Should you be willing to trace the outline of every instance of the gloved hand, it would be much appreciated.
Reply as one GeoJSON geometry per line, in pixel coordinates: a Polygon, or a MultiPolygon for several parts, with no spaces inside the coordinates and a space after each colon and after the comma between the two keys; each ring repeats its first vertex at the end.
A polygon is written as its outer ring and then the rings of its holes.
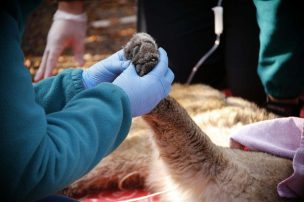
{"type": "Polygon", "coordinates": [[[123,49],[122,49],[109,57],[95,64],[88,69],[83,71],[83,72],[82,76],[84,85],[87,89],[90,88],[94,87],[100,83],[103,82],[113,82],[116,77],[120,74],[129,66],[130,62],[130,60],[125,60],[123,49]]]}
{"type": "Polygon", "coordinates": [[[71,46],[74,54],[75,59],[81,67],[84,63],[83,57],[84,51],[84,42],[86,34],[86,27],[87,17],[85,13],[77,15],[68,13],[57,9],[53,19],[53,23],[49,31],[47,39],[47,43],[40,66],[34,78],[35,81],[51,76],[53,68],[56,66],[58,58],[66,47],[71,46]]]}
{"type": "Polygon", "coordinates": [[[172,83],[174,78],[174,74],[168,66],[168,60],[166,52],[161,48],[159,48],[160,60],[153,70],[147,74],[141,77],[136,73],[134,65],[132,64],[115,79],[113,83],[121,88],[125,91],[129,98],[131,106],[131,111],[132,117],[139,116],[150,112],[161,100],[167,96],[171,88],[172,83]]]}

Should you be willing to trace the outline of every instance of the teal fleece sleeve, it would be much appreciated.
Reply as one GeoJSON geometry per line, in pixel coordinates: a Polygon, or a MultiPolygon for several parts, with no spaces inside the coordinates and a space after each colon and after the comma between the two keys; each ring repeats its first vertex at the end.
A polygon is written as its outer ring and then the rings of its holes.
{"type": "Polygon", "coordinates": [[[257,10],[257,19],[260,30],[260,49],[259,56],[258,73],[264,86],[266,93],[278,98],[293,98],[299,96],[304,89],[304,79],[302,79],[304,74],[304,62],[303,58],[304,48],[304,42],[303,38],[304,34],[304,27],[302,21],[304,14],[302,10],[302,1],[274,0],[253,0],[257,10]]]}
{"type": "MultiPolygon", "coordinates": [[[[24,202],[34,201],[47,195],[54,193],[73,181],[82,176],[95,166],[104,156],[108,154],[120,144],[127,135],[131,122],[128,96],[119,88],[109,83],[105,83],[89,90],[82,90],[80,85],[81,81],[80,77],[81,71],[77,70],[69,70],[53,78],[52,85],[46,85],[46,87],[53,86],[49,90],[55,90],[49,100],[44,97],[45,103],[38,101],[40,96],[36,96],[29,73],[23,65],[23,56],[20,46],[20,27],[17,19],[4,9],[0,7],[0,131],[0,179],[1,188],[0,201],[20,201],[24,202]],[[47,106],[45,111],[43,105],[47,106]]],[[[44,88],[45,93],[49,92],[44,88]]]]}
{"type": "Polygon", "coordinates": [[[49,77],[45,79],[34,85],[34,89],[36,98],[36,102],[44,108],[46,114],[62,110],[66,103],[70,101],[75,95],[84,90],[82,79],[82,69],[66,69],[59,74],[53,77],[49,77]]]}

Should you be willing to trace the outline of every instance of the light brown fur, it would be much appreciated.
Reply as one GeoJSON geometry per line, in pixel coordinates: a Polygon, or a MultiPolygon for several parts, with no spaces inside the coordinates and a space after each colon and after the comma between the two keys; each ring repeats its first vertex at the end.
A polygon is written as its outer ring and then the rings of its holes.
{"type": "Polygon", "coordinates": [[[172,98],[169,97],[164,100],[150,113],[144,117],[154,132],[153,138],[156,146],[154,150],[159,153],[154,158],[147,181],[148,187],[152,187],[154,191],[159,191],[170,190],[162,196],[162,201],[174,202],[219,201],[238,201],[242,202],[249,201],[286,201],[279,197],[276,191],[276,185],[282,180],[288,177],[292,172],[291,161],[273,156],[268,154],[255,152],[246,152],[241,150],[219,147],[212,143],[210,139],[192,120],[185,110],[172,98]]]}

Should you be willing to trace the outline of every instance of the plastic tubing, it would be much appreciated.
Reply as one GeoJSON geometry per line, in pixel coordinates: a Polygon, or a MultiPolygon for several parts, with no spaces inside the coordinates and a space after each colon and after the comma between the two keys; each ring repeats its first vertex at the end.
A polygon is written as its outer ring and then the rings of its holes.
{"type": "Polygon", "coordinates": [[[214,30],[216,35],[216,39],[213,46],[212,47],[207,53],[203,55],[200,59],[195,65],[192,69],[192,70],[187,80],[186,84],[190,84],[192,80],[199,68],[212,54],[217,49],[220,44],[220,35],[222,34],[223,30],[223,7],[221,6],[222,2],[222,0],[219,0],[217,6],[213,8],[212,9],[214,13],[215,30],[214,30]]]}

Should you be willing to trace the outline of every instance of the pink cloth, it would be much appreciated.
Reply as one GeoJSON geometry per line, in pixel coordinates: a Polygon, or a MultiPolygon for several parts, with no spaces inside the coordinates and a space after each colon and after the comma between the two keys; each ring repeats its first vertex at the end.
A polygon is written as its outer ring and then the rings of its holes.
{"type": "Polygon", "coordinates": [[[278,194],[282,197],[292,198],[295,197],[300,197],[304,198],[304,136],[303,132],[304,124],[304,119],[295,117],[289,117],[287,118],[279,118],[271,120],[263,121],[248,125],[243,127],[238,131],[231,136],[231,140],[249,148],[249,150],[254,150],[261,151],[272,154],[282,157],[286,158],[293,159],[293,167],[294,171],[292,175],[278,184],[277,188],[278,194]]]}

